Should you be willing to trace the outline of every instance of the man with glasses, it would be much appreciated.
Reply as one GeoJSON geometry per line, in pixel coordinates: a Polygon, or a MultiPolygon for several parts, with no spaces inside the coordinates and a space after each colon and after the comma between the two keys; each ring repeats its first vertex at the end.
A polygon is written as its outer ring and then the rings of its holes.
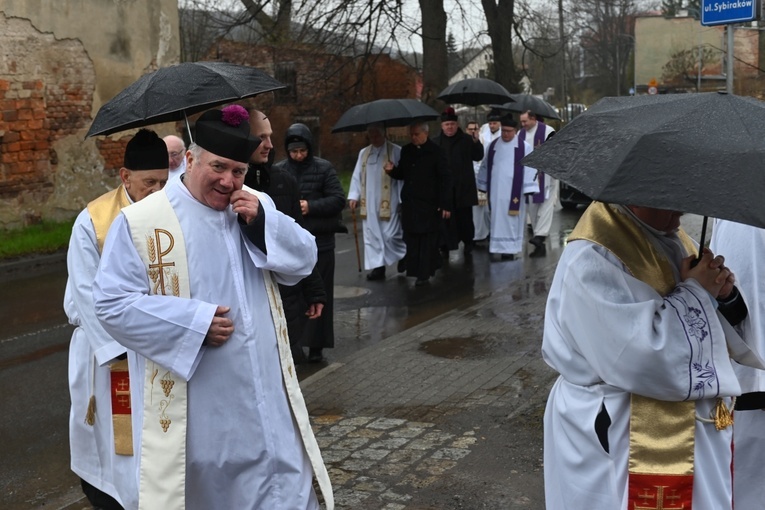
{"type": "Polygon", "coordinates": [[[185,172],[186,166],[186,149],[184,141],[180,137],[173,135],[169,135],[163,138],[163,139],[167,147],[169,159],[169,180],[172,180],[181,176],[185,172]]]}

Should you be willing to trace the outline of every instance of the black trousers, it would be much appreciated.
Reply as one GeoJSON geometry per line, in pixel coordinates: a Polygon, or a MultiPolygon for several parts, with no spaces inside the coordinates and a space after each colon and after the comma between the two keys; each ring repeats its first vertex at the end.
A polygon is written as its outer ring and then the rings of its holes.
{"type": "Polygon", "coordinates": [[[335,254],[334,250],[318,251],[318,258],[316,266],[323,281],[327,299],[326,303],[323,308],[321,317],[305,321],[303,329],[301,346],[317,349],[334,347],[333,301],[334,289],[335,254]]]}
{"type": "Polygon", "coordinates": [[[438,252],[438,239],[439,235],[437,232],[419,233],[410,233],[404,232],[404,239],[406,246],[406,274],[410,277],[415,277],[419,279],[426,279],[434,275],[440,264],[440,260],[438,252]]]}
{"type": "Polygon", "coordinates": [[[458,249],[461,240],[465,245],[469,245],[473,243],[475,232],[473,220],[472,206],[464,207],[454,208],[449,219],[442,221],[440,248],[443,249],[453,250],[458,249]]]}
{"type": "Polygon", "coordinates": [[[124,510],[122,506],[113,498],[107,494],[93,486],[84,480],[81,479],[81,484],[83,492],[92,506],[99,509],[108,510],[124,510]]]}

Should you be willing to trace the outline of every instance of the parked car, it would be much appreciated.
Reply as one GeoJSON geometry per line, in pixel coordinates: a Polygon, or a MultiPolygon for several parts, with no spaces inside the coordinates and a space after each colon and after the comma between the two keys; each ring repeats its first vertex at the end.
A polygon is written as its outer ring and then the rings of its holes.
{"type": "Polygon", "coordinates": [[[593,200],[580,191],[567,184],[560,182],[559,193],[560,203],[564,209],[576,209],[578,205],[589,205],[593,200]]]}

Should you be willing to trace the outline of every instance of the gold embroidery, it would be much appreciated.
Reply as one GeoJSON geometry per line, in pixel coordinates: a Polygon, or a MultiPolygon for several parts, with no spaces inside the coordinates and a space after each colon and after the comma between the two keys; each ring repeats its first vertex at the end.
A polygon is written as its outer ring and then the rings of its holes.
{"type": "MultiPolygon", "coordinates": [[[[154,238],[147,237],[147,241],[149,258],[151,262],[148,267],[149,275],[155,284],[154,289],[154,294],[160,293],[166,296],[167,292],[167,287],[165,281],[165,276],[166,268],[175,266],[175,262],[163,262],[163,257],[167,256],[172,250],[175,243],[173,235],[169,231],[162,229],[154,229],[154,238]],[[163,250],[161,240],[161,234],[166,236],[169,241],[169,246],[163,250]]],[[[179,286],[173,280],[171,290],[172,294],[176,296],[180,296],[180,291],[179,286]]]]}
{"type": "MultiPolygon", "coordinates": [[[[655,506],[638,506],[635,503],[634,510],[684,510],[684,504],[680,506],[675,506],[674,500],[678,500],[682,497],[676,494],[676,490],[672,490],[671,495],[665,495],[664,492],[668,486],[654,486],[657,490],[657,494],[652,494],[648,492],[648,489],[644,489],[644,493],[637,496],[643,500],[656,500],[655,506]],[[665,503],[669,505],[671,506],[665,506],[665,503]]],[[[647,501],[646,504],[650,504],[647,501]]]]}
{"type": "Polygon", "coordinates": [[[169,370],[162,378],[160,381],[163,391],[166,397],[169,396],[173,386],[174,386],[175,381],[171,378],[169,370]]]}
{"type": "Polygon", "coordinates": [[[160,401],[160,417],[159,421],[160,425],[165,433],[167,432],[172,421],[166,413],[166,411],[175,395],[170,395],[168,399],[160,401]]]}

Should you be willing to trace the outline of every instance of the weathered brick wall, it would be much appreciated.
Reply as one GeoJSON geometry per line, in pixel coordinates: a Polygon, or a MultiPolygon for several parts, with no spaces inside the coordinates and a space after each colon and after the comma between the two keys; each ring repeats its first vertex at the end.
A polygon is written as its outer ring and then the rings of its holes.
{"type": "Polygon", "coordinates": [[[285,158],[284,134],[291,123],[302,121],[314,127],[320,155],[333,162],[340,172],[352,170],[360,149],[368,143],[365,135],[352,133],[332,134],[331,129],[343,113],[353,105],[382,98],[416,98],[418,75],[416,70],[386,55],[372,56],[366,59],[345,57],[327,54],[310,47],[277,47],[261,45],[254,46],[222,39],[215,45],[208,58],[255,66],[274,76],[277,63],[293,62],[296,73],[296,92],[294,100],[282,101],[274,94],[265,94],[249,101],[269,114],[274,134],[277,160],[285,158]]]}
{"type": "MultiPolygon", "coordinates": [[[[100,105],[146,72],[178,60],[179,40],[177,29],[177,2],[173,0],[134,0],[128,3],[97,0],[0,0],[0,229],[20,227],[44,219],[62,220],[73,217],[91,200],[117,184],[117,171],[121,165],[124,148],[131,134],[85,139],[85,134],[100,105]]],[[[167,133],[170,126],[159,126],[167,133]]]]}

